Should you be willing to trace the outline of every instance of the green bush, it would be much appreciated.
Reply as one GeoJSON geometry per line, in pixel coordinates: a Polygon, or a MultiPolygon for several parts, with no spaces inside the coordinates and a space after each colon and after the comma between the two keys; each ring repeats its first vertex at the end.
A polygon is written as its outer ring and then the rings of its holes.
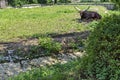
{"type": "Polygon", "coordinates": [[[48,37],[42,37],[44,38],[39,38],[39,45],[43,48],[48,52],[55,52],[53,53],[58,52],[62,49],[60,48],[62,48],[60,43],[54,41],[52,38],[48,37]]]}
{"type": "Polygon", "coordinates": [[[46,4],[47,2],[47,0],[38,0],[38,3],[42,4],[46,4]]]}
{"type": "Polygon", "coordinates": [[[81,70],[81,76],[85,75],[83,76],[88,79],[89,78],[93,80],[120,80],[120,60],[119,62],[120,58],[120,14],[113,14],[109,16],[107,16],[97,24],[94,30],[91,34],[87,42],[86,52],[87,54],[83,59],[81,70]]]}
{"type": "Polygon", "coordinates": [[[14,7],[22,7],[22,5],[27,3],[27,0],[8,0],[8,3],[14,7]]]}
{"type": "Polygon", "coordinates": [[[110,1],[116,4],[116,8],[117,6],[120,11],[120,0],[112,0],[110,1]]]}
{"type": "Polygon", "coordinates": [[[29,5],[30,4],[34,3],[38,3],[38,0],[28,0],[29,5]]]}
{"type": "Polygon", "coordinates": [[[72,1],[68,0],[59,0],[59,2],[64,3],[70,3],[72,1]]]}
{"type": "Polygon", "coordinates": [[[8,0],[8,4],[14,7],[22,7],[22,5],[27,4],[40,4],[38,3],[42,4],[46,4],[47,2],[51,2],[51,0],[8,0]]]}

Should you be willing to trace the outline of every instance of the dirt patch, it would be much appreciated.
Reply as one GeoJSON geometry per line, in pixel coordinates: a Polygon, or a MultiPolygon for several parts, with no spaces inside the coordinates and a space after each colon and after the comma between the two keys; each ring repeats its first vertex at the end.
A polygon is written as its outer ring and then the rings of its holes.
{"type": "MultiPolygon", "coordinates": [[[[3,55],[7,55],[7,51],[9,50],[13,50],[16,51],[17,54],[20,53],[20,55],[25,55],[23,54],[27,55],[31,55],[28,53],[31,53],[31,50],[30,51],[31,47],[37,48],[35,47],[37,47],[39,43],[38,44],[38,39],[36,38],[31,38],[33,39],[22,40],[22,39],[16,42],[1,42],[0,45],[0,56],[2,54],[3,55]]],[[[50,35],[54,40],[63,44],[63,49],[65,50],[69,49],[65,47],[69,47],[68,44],[70,44],[68,43],[72,41],[77,42],[78,38],[82,39],[86,39],[88,36],[90,32],[91,31],[86,31],[82,32],[76,32],[63,34],[51,35],[50,35]]],[[[40,49],[36,52],[33,52],[32,55],[34,53],[35,56],[37,52],[38,54],[39,52],[39,55],[41,51],[42,53],[42,49],[40,49]]]]}
{"type": "Polygon", "coordinates": [[[25,49],[29,47],[30,46],[34,45],[38,45],[38,39],[30,39],[26,40],[20,40],[16,42],[1,42],[0,45],[0,51],[1,53],[6,51],[9,50],[23,49],[25,49]]]}
{"type": "Polygon", "coordinates": [[[62,42],[65,38],[67,40],[74,39],[74,40],[78,38],[85,39],[87,38],[90,32],[91,31],[85,31],[83,32],[76,32],[64,34],[59,34],[55,36],[52,36],[52,39],[53,37],[55,41],[62,42]]]}

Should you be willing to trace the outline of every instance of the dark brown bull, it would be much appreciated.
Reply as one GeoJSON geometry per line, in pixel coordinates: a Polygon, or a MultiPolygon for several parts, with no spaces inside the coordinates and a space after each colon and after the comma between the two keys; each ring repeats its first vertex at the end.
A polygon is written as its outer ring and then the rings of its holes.
{"type": "Polygon", "coordinates": [[[81,20],[86,19],[86,20],[93,19],[98,20],[96,19],[101,19],[101,15],[94,11],[87,11],[90,7],[90,6],[85,10],[81,10],[77,7],[74,8],[79,11],[81,18],[81,20]]]}

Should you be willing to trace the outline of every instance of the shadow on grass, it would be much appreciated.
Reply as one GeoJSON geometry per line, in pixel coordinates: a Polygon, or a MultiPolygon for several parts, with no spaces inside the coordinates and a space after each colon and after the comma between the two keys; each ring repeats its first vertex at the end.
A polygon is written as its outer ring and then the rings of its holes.
{"type": "MultiPolygon", "coordinates": [[[[31,36],[26,36],[27,39],[25,40],[22,39],[15,42],[0,42],[0,53],[1,53],[0,55],[4,56],[8,56],[8,52],[6,51],[10,50],[14,50],[14,54],[12,55],[17,55],[24,58],[25,59],[30,58],[30,59],[38,57],[43,56],[49,55],[46,50],[39,45],[39,40],[38,38],[47,36],[45,37],[49,37],[48,36],[54,39],[54,41],[62,43],[62,42],[66,42],[66,43],[66,45],[65,45],[63,45],[63,49],[69,49],[65,47],[69,47],[70,46],[66,46],[72,41],[76,42],[77,45],[78,38],[83,39],[87,39],[88,35],[89,37],[90,31],[85,31],[81,32],[77,32],[69,33],[61,34],[55,33],[39,34],[35,34],[31,36]]],[[[1,60],[0,62],[2,62],[1,60]]]]}
{"type": "Polygon", "coordinates": [[[84,19],[82,20],[79,18],[74,19],[72,20],[75,21],[78,23],[84,23],[89,24],[91,22],[96,20],[97,21],[96,19],[86,19],[88,20],[84,19]]]}

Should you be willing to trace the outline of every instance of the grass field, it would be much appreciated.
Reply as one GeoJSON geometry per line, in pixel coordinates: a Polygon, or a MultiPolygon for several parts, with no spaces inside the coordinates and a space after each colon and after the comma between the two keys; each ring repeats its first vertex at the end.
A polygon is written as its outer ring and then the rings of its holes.
{"type": "MultiPolygon", "coordinates": [[[[0,12],[0,17],[1,15],[0,22],[0,42],[16,41],[20,38],[22,38],[27,39],[25,38],[39,37],[41,35],[53,34],[53,33],[57,34],[62,33],[66,33],[82,31],[90,29],[89,28],[89,27],[83,24],[77,22],[77,19],[80,19],[79,13],[75,10],[73,6],[51,6],[47,7],[43,7],[27,9],[23,8],[17,9],[1,9],[0,12]]],[[[92,6],[91,9],[95,10],[99,10],[97,11],[102,14],[103,17],[104,13],[102,13],[106,11],[107,10],[103,7],[100,7],[92,6]]],[[[86,9],[88,7],[86,6],[77,6],[82,9],[86,9]]]]}

